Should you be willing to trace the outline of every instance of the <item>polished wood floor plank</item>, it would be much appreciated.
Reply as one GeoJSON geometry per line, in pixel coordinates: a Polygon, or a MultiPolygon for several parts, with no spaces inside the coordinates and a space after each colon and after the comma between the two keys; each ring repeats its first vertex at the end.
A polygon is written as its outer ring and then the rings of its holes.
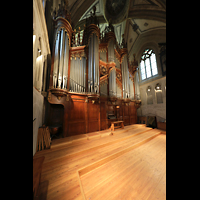
{"type": "MultiPolygon", "coordinates": [[[[159,143],[156,139],[148,142],[149,146],[144,146],[148,144],[143,145],[132,151],[135,152],[139,150],[139,148],[141,152],[137,155],[131,155],[125,159],[122,158],[121,158],[109,163],[109,166],[104,164],[103,168],[98,170],[100,172],[108,170],[107,176],[109,176],[104,183],[101,179],[99,184],[97,169],[93,171],[91,175],[94,176],[96,173],[95,179],[98,184],[97,188],[94,186],[95,182],[92,182],[92,177],[89,177],[89,174],[83,177],[82,182],[83,180],[84,189],[88,191],[89,185],[88,183],[84,183],[84,179],[91,183],[92,187],[86,194],[88,199],[99,199],[103,198],[110,199],[147,199],[149,192],[154,189],[156,183],[160,180],[160,175],[161,177],[163,172],[165,175],[165,171],[162,170],[159,175],[158,171],[159,165],[165,169],[165,164],[163,167],[162,160],[166,156],[163,152],[165,149],[159,143]],[[114,171],[110,170],[111,166],[118,166],[119,162],[119,170],[116,174],[114,171]],[[154,146],[160,146],[160,151],[154,151],[154,146]],[[126,164],[124,164],[125,170],[123,170],[123,164],[124,160],[126,160],[126,164]],[[128,169],[127,167],[128,163],[131,163],[128,169]],[[151,157],[150,151],[154,156],[151,157]],[[146,147],[142,151],[142,147],[146,147]],[[132,159],[130,158],[134,158],[134,162],[132,159]]],[[[106,177],[106,173],[105,172],[103,177],[106,177]]],[[[102,177],[102,172],[101,174],[99,177],[102,177]]]]}
{"type": "MultiPolygon", "coordinates": [[[[36,157],[45,156],[41,177],[41,183],[38,192],[38,197],[35,199],[46,200],[55,200],[83,199],[83,190],[87,200],[88,199],[117,199],[141,199],[152,200],[158,198],[164,200],[165,198],[166,191],[164,187],[166,183],[165,174],[165,165],[166,135],[160,134],[149,141],[136,148],[126,152],[125,154],[121,155],[120,154],[123,150],[148,138],[160,133],[160,130],[148,128],[140,125],[133,125],[129,126],[125,126],[123,130],[117,130],[113,132],[113,135],[105,136],[107,133],[104,129],[104,137],[98,137],[97,132],[93,133],[86,137],[79,137],[73,138],[63,141],[61,140],[54,143],[58,146],[53,149],[45,150],[36,153],[36,157]],[[78,176],[77,171],[86,168],[94,163],[98,163],[100,160],[107,158],[107,162],[88,172],[82,176],[78,176]],[[109,157],[117,152],[119,152],[119,157],[109,161],[109,157]],[[90,138],[90,140],[84,139],[83,138],[90,138]],[[59,141],[62,145],[59,146],[59,141]]],[[[100,136],[102,131],[97,131],[100,136]]]]}

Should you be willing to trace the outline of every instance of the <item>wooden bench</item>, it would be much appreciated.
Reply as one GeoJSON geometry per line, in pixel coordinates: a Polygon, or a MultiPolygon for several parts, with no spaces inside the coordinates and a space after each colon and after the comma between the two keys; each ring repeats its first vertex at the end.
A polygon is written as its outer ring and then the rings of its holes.
{"type": "Polygon", "coordinates": [[[116,122],[111,122],[111,129],[110,127],[111,131],[113,131],[117,128],[124,128],[124,126],[123,121],[114,121],[116,122]],[[117,124],[121,124],[117,126],[114,125],[117,124]]]}
{"type": "Polygon", "coordinates": [[[40,181],[42,169],[42,165],[45,157],[43,156],[38,158],[33,158],[33,194],[34,198],[36,196],[40,181]]]}

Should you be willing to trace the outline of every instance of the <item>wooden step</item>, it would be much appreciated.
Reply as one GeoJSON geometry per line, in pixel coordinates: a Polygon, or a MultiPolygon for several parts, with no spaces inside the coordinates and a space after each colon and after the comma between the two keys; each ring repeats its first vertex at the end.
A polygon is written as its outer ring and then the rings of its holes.
{"type": "MultiPolygon", "coordinates": [[[[43,150],[44,153],[40,152],[41,153],[36,155],[39,157],[43,155],[45,158],[42,170],[41,179],[41,186],[39,193],[42,195],[46,194],[46,199],[50,200],[53,199],[59,200],[64,199],[83,199],[80,184],[80,180],[77,171],[97,162],[105,158],[114,154],[134,145],[143,140],[155,134],[155,129],[148,128],[143,126],[133,126],[132,129],[122,133],[116,133],[123,130],[116,130],[112,136],[104,137],[98,139],[90,140],[85,139],[86,143],[81,144],[77,145],[72,142],[67,148],[59,149],[50,149],[47,151],[43,150]]],[[[119,156],[105,164],[106,165],[119,158],[123,158],[123,156],[128,155],[130,151],[127,152],[120,156],[119,156]]],[[[100,165],[100,166],[80,177],[83,178],[89,174],[89,175],[104,165],[100,165]]],[[[139,148],[134,149],[133,147],[134,151],[139,148]]],[[[121,171],[121,168],[117,169],[121,171]]],[[[162,136],[166,137],[165,135],[162,136]]]]}
{"type": "Polygon", "coordinates": [[[67,138],[56,139],[52,141],[51,145],[51,149],[54,149],[58,147],[60,148],[61,147],[66,148],[64,147],[68,146],[73,143],[74,144],[78,142],[76,141],[82,141],[89,140],[98,139],[102,137],[110,136],[119,133],[123,133],[127,131],[128,130],[144,127],[146,127],[142,124],[135,124],[133,125],[129,125],[124,127],[124,129],[120,132],[116,132],[118,131],[113,132],[108,129],[102,131],[98,131],[85,134],[78,135],[74,136],[66,137],[67,138]]]}
{"type": "MultiPolygon", "coordinates": [[[[91,171],[96,168],[114,159],[139,146],[159,135],[162,132],[157,130],[151,130],[156,133],[151,136],[146,138],[141,141],[140,141],[135,144],[125,148],[122,150],[106,157],[98,161],[83,168],[78,171],[79,172],[79,176],[82,176],[90,171],[91,171]]],[[[126,139],[128,139],[127,137],[126,139]]]]}
{"type": "Polygon", "coordinates": [[[72,157],[76,155],[79,155],[84,154],[88,152],[96,150],[119,142],[126,140],[148,131],[152,130],[152,128],[150,128],[144,127],[146,128],[141,128],[135,129],[134,133],[130,130],[122,134],[118,134],[115,136],[113,135],[112,137],[108,138],[103,138],[93,141],[91,141],[87,140],[87,143],[72,146],[72,145],[67,148],[63,149],[60,149],[51,153],[52,156],[47,158],[46,157],[44,163],[52,161],[59,158],[66,157],[72,157]]]}
{"type": "Polygon", "coordinates": [[[133,134],[136,133],[144,131],[151,130],[152,128],[142,126],[134,124],[134,125],[127,126],[126,125],[124,129],[117,130],[113,132],[106,130],[97,132],[100,134],[100,138],[95,138],[97,139],[95,142],[94,137],[92,141],[84,138],[83,136],[81,141],[79,140],[82,138],[78,138],[78,136],[75,140],[71,140],[71,138],[67,138],[57,139],[58,140],[55,145],[53,144],[51,145],[51,149],[46,149],[35,153],[37,154],[33,155],[36,157],[44,156],[42,155],[50,154],[55,151],[59,151],[63,149],[70,149],[70,151],[76,149],[79,151],[81,151],[79,150],[86,147],[88,148],[91,146],[97,146],[102,144],[103,143],[107,142],[111,142],[116,139],[122,138],[123,137],[127,135],[121,133],[126,133],[129,131],[133,130],[133,134]],[[107,137],[106,136],[107,133],[107,136],[109,131],[109,137],[107,137]],[[112,137],[115,136],[117,137],[112,137]]]}
{"type": "Polygon", "coordinates": [[[165,165],[166,153],[162,153],[166,151],[166,145],[165,140],[161,140],[167,137],[160,134],[159,136],[152,140],[125,154],[86,174],[80,178],[83,190],[84,195],[86,199],[141,199],[165,199],[166,190],[165,189],[166,181],[165,177],[166,167],[165,165]],[[157,189],[162,190],[158,193],[157,189]],[[156,195],[152,195],[156,192],[157,191],[156,195]]]}

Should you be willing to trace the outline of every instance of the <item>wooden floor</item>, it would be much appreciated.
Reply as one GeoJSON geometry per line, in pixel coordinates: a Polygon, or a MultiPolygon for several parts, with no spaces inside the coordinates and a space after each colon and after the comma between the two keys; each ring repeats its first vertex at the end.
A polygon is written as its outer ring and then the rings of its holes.
{"type": "Polygon", "coordinates": [[[73,137],[53,140],[51,149],[41,151],[36,153],[35,157],[45,156],[41,177],[41,182],[36,199],[54,199],[58,200],[63,199],[67,200],[72,199],[111,199],[116,200],[120,199],[153,200],[158,199],[162,200],[166,199],[166,134],[161,130],[148,128],[140,124],[125,126],[124,129],[120,129],[113,132],[109,130],[101,131],[73,137]]]}

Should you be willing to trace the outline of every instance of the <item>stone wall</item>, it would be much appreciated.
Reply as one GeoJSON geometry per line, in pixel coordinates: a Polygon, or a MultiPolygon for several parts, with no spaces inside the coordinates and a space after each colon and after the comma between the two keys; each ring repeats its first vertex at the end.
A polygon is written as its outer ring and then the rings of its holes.
{"type": "Polygon", "coordinates": [[[43,111],[44,99],[43,94],[42,96],[40,92],[38,92],[33,86],[33,119],[35,119],[35,121],[33,123],[33,156],[36,152],[37,138],[38,133],[38,129],[41,125],[42,127],[43,119],[43,111]]]}
{"type": "Polygon", "coordinates": [[[140,116],[145,116],[154,115],[157,117],[157,121],[161,121],[162,123],[165,119],[166,121],[166,76],[161,78],[160,78],[147,83],[143,84],[139,86],[140,90],[141,100],[142,101],[141,106],[137,111],[137,115],[140,116]],[[157,83],[159,83],[161,86],[163,103],[157,103],[156,94],[155,90],[154,90],[157,83]],[[147,104],[147,87],[150,86],[151,88],[151,92],[153,99],[153,104],[147,104]]]}

